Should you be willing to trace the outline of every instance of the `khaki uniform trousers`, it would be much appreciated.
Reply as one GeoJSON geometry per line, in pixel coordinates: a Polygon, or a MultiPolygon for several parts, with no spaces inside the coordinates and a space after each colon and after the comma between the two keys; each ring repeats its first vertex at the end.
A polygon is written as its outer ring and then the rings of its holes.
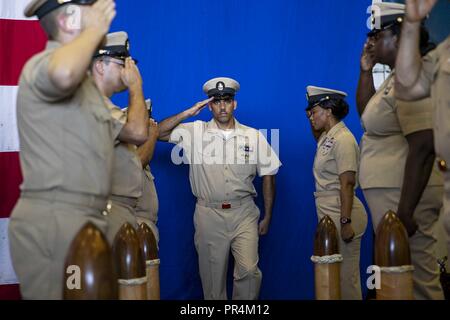
{"type": "MultiPolygon", "coordinates": [[[[153,233],[156,239],[157,243],[159,243],[159,230],[156,224],[158,215],[159,207],[159,202],[158,198],[155,184],[153,179],[150,181],[143,183],[143,195],[139,201],[142,201],[142,198],[146,198],[149,197],[149,206],[140,207],[138,202],[138,206],[135,211],[136,211],[137,220],[138,224],[145,223],[149,226],[153,233]]],[[[150,179],[149,177],[145,176],[144,179],[150,179]]]]}
{"type": "MultiPolygon", "coordinates": [[[[439,218],[439,214],[442,206],[442,200],[443,188],[440,186],[427,186],[413,216],[418,226],[416,234],[409,238],[412,264],[415,269],[413,274],[414,286],[414,297],[418,300],[440,300],[444,299],[443,292],[439,278],[439,271],[436,252],[437,242],[437,230],[436,226],[439,218]]],[[[375,233],[378,225],[384,215],[388,210],[397,211],[401,192],[400,188],[374,188],[362,190],[371,212],[372,221],[375,233]]]]}
{"type": "Polygon", "coordinates": [[[444,175],[444,199],[443,197],[444,208],[443,212],[444,216],[442,219],[444,227],[446,240],[447,244],[447,251],[449,259],[450,259],[450,172],[445,172],[444,175]]]}
{"type": "Polygon", "coordinates": [[[349,243],[345,243],[341,237],[341,226],[340,222],[341,212],[341,203],[339,193],[332,192],[330,196],[325,193],[315,193],[316,199],[316,208],[319,222],[326,214],[332,219],[338,230],[339,242],[339,249],[343,259],[341,266],[340,285],[341,283],[341,298],[344,300],[362,300],[362,296],[360,274],[360,255],[361,239],[367,227],[367,215],[364,207],[359,199],[355,196],[353,200],[353,204],[351,216],[352,222],[352,227],[355,233],[354,239],[349,243]]]}
{"type": "Polygon", "coordinates": [[[133,226],[137,231],[137,222],[134,210],[136,204],[136,200],[131,198],[111,196],[111,210],[107,216],[108,226],[107,238],[111,246],[113,245],[115,237],[122,226],[127,222],[133,226]]]}
{"type": "Polygon", "coordinates": [[[260,214],[259,210],[251,198],[237,208],[226,209],[206,207],[197,203],[194,215],[195,237],[194,241],[198,253],[200,274],[205,300],[227,300],[226,280],[230,248],[235,260],[234,273],[233,300],[258,300],[262,278],[262,274],[258,266],[258,222],[260,214]]]}
{"type": "MultiPolygon", "coordinates": [[[[447,239],[447,235],[444,227],[445,221],[444,222],[445,215],[445,211],[443,206],[442,208],[439,217],[439,219],[435,226],[436,230],[437,243],[436,246],[436,256],[438,259],[442,259],[448,255],[447,246],[448,242],[447,239]]],[[[448,271],[450,265],[448,260],[446,264],[446,268],[448,271]]]]}
{"type": "MultiPolygon", "coordinates": [[[[9,226],[9,238],[12,262],[20,284],[21,295],[25,299],[34,299],[53,300],[62,299],[63,295],[65,271],[64,267],[67,254],[73,239],[82,227],[89,221],[93,222],[100,230],[106,234],[107,224],[105,217],[101,214],[106,207],[106,199],[102,201],[91,197],[92,201],[88,200],[82,205],[57,201],[61,196],[51,200],[32,197],[23,193],[12,214],[9,226]]],[[[74,201],[78,194],[72,194],[74,201]]]]}

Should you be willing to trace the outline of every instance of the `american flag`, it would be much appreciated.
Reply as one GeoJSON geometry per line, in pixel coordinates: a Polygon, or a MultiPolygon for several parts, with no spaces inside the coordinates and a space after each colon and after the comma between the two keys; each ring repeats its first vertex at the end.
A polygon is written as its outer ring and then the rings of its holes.
{"type": "Polygon", "coordinates": [[[9,299],[20,299],[19,287],[17,279],[11,264],[7,232],[7,228],[10,215],[20,194],[19,187],[22,181],[19,159],[20,146],[18,136],[16,116],[16,100],[18,80],[22,69],[25,63],[31,56],[44,49],[46,41],[46,37],[37,20],[25,18],[23,14],[24,9],[31,0],[0,0],[0,300],[9,299]]]}

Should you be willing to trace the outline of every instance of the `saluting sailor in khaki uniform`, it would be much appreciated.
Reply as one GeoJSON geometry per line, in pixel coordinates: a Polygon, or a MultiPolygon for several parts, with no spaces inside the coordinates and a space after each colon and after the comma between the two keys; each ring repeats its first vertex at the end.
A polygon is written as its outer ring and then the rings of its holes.
{"type": "Polygon", "coordinates": [[[398,55],[396,65],[397,70],[395,87],[397,98],[410,101],[430,97],[433,110],[434,143],[438,165],[443,173],[444,181],[444,222],[447,232],[448,253],[450,257],[450,172],[448,166],[450,162],[450,68],[450,36],[434,50],[424,57],[423,62],[419,55],[420,23],[430,12],[436,1],[427,1],[420,0],[413,2],[407,1],[405,21],[403,24],[398,55]]]}
{"type": "Polygon", "coordinates": [[[359,148],[353,135],[347,128],[342,120],[348,115],[349,107],[345,100],[346,92],[312,86],[307,86],[307,92],[308,106],[306,110],[312,126],[314,136],[318,142],[313,171],[315,179],[316,189],[315,193],[317,213],[319,221],[327,214],[336,225],[341,239],[339,249],[343,259],[341,270],[341,295],[344,300],[362,300],[360,274],[360,250],[361,240],[367,225],[367,215],[361,202],[355,195],[354,191],[357,186],[357,179],[359,156],[359,148]]]}
{"type": "Polygon", "coordinates": [[[102,96],[87,72],[93,55],[103,40],[115,15],[115,3],[110,0],[87,1],[77,10],[68,10],[67,4],[78,3],[74,1],[67,1],[63,4],[55,1],[33,0],[24,11],[27,17],[37,15],[50,40],[45,51],[34,56],[25,65],[20,80],[17,105],[18,126],[21,143],[21,163],[24,181],[21,187],[22,194],[12,214],[9,229],[9,237],[14,268],[20,282],[21,292],[24,299],[61,299],[63,291],[64,264],[66,255],[73,238],[86,222],[91,221],[105,233],[108,225],[102,213],[106,208],[111,185],[115,128],[102,96]],[[69,26],[74,17],[69,12],[81,12],[83,24],[80,29],[67,29],[59,26],[69,26]]]}
{"type": "Polygon", "coordinates": [[[142,194],[143,181],[142,176],[142,163],[137,151],[137,145],[141,146],[147,141],[149,130],[149,118],[143,93],[141,76],[137,67],[129,52],[129,40],[126,32],[121,31],[108,34],[106,44],[95,54],[92,66],[92,72],[94,79],[106,102],[114,119],[118,120],[123,126],[116,140],[114,151],[114,161],[111,196],[112,207],[107,217],[109,223],[107,237],[111,244],[118,231],[124,223],[129,222],[133,227],[137,225],[135,210],[139,198],[142,194]],[[129,89],[129,105],[126,112],[113,104],[110,99],[113,94],[129,89]]]}
{"type": "MultiPolygon", "coordinates": [[[[384,214],[389,210],[396,211],[408,231],[412,263],[415,269],[413,274],[414,284],[414,298],[419,299],[443,299],[443,294],[439,279],[436,251],[437,224],[442,204],[442,179],[434,165],[433,138],[430,123],[430,111],[429,100],[422,101],[410,106],[395,99],[394,92],[395,66],[400,28],[404,15],[404,5],[391,3],[375,4],[380,7],[381,24],[369,33],[372,49],[365,48],[361,62],[361,73],[358,91],[358,106],[362,113],[361,118],[365,132],[361,141],[360,183],[369,207],[375,231],[384,214]],[[373,86],[372,68],[375,63],[387,64],[393,70],[391,74],[376,92],[373,86]]],[[[423,48],[429,43],[424,28],[423,48]]]]}
{"type": "Polygon", "coordinates": [[[281,164],[276,154],[259,131],[241,124],[233,116],[238,103],[233,99],[240,86],[238,82],[229,78],[216,78],[205,83],[203,90],[210,98],[179,114],[160,122],[160,139],[177,143],[183,148],[190,165],[190,180],[192,191],[197,200],[194,216],[195,234],[195,243],[199,258],[200,275],[205,299],[226,299],[226,278],[230,248],[235,259],[233,299],[258,299],[262,275],[258,265],[258,231],[262,235],[267,233],[271,217],[275,192],[275,176],[281,164]],[[260,212],[254,201],[256,194],[252,181],[257,174],[263,178],[263,192],[265,208],[265,215],[258,227],[260,212]],[[209,122],[197,121],[178,125],[183,120],[200,112],[208,102],[214,118],[209,122]]]}

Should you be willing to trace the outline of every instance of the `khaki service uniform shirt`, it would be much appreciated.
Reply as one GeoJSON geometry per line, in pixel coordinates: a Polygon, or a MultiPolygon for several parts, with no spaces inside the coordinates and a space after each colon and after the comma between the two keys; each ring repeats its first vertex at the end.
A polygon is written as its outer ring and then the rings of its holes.
{"type": "Polygon", "coordinates": [[[149,219],[155,224],[157,223],[158,217],[159,202],[154,181],[154,177],[151,172],[150,166],[148,164],[143,170],[141,169],[143,183],[142,196],[138,199],[138,203],[135,209],[137,216],[144,218],[149,219]]]}
{"type": "Polygon", "coordinates": [[[280,160],[263,135],[258,130],[242,125],[235,118],[235,128],[232,134],[226,139],[213,118],[210,122],[197,121],[178,125],[172,132],[169,142],[176,143],[184,150],[187,161],[190,165],[190,182],[193,194],[198,198],[208,202],[224,202],[243,199],[249,196],[256,197],[257,194],[253,184],[255,176],[275,175],[281,165],[280,160]]]}
{"type": "Polygon", "coordinates": [[[111,176],[113,163],[114,141],[114,124],[102,96],[91,77],[87,73],[85,78],[73,92],[62,91],[55,86],[49,78],[48,67],[51,55],[61,45],[53,41],[48,41],[46,50],[30,59],[25,66],[21,76],[17,102],[17,117],[21,147],[20,158],[24,180],[21,186],[22,191],[43,191],[57,189],[69,192],[80,193],[103,197],[109,196],[111,189],[111,176]]]}
{"type": "MultiPolygon", "coordinates": [[[[411,109],[406,109],[404,102],[397,101],[394,95],[394,71],[386,80],[370,100],[367,105],[361,118],[362,124],[365,132],[361,140],[360,171],[359,181],[362,189],[379,188],[401,188],[403,184],[404,172],[409,149],[405,136],[414,132],[426,129],[429,124],[430,118],[422,118],[430,115],[425,105],[417,105],[411,109]]],[[[443,185],[435,167],[427,185],[443,185]]]]}
{"type": "MultiPolygon", "coordinates": [[[[133,198],[139,198],[142,194],[142,165],[137,153],[137,147],[133,144],[122,142],[117,139],[120,132],[119,130],[116,134],[114,153],[115,159],[114,158],[112,181],[112,195],[133,198]]],[[[106,103],[111,113],[111,116],[119,123],[118,127],[121,129],[127,120],[127,114],[118,107],[113,104],[110,99],[105,98],[106,103]]]]}
{"type": "Polygon", "coordinates": [[[440,44],[437,48],[429,53],[424,57],[423,64],[422,73],[419,80],[420,82],[430,94],[433,108],[433,116],[435,147],[437,156],[446,161],[448,168],[450,165],[450,103],[450,35],[445,41],[440,44]]]}
{"type": "Polygon", "coordinates": [[[358,172],[359,156],[359,150],[358,145],[354,137],[342,121],[330,129],[328,133],[324,132],[318,140],[316,156],[314,162],[313,173],[315,178],[316,188],[316,192],[333,191],[340,191],[340,184],[339,175],[347,171],[358,172]]]}
{"type": "MultiPolygon", "coordinates": [[[[404,136],[417,132],[425,130],[433,130],[433,122],[432,120],[433,116],[431,99],[427,98],[425,99],[416,101],[408,102],[397,100],[397,116],[404,136]]],[[[443,177],[438,168],[437,163],[434,163],[430,178],[427,185],[430,186],[443,186],[443,177]]]]}

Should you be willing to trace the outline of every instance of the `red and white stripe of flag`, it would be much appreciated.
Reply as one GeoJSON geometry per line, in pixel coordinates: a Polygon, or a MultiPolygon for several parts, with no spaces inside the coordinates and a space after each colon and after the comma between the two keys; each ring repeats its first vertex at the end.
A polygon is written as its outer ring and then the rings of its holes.
{"type": "Polygon", "coordinates": [[[16,299],[20,298],[19,290],[16,277],[11,264],[7,232],[7,228],[10,215],[19,196],[19,186],[22,181],[19,159],[19,143],[16,116],[16,100],[18,80],[22,69],[27,60],[45,47],[46,38],[37,20],[25,18],[23,14],[24,9],[31,0],[0,0],[0,124],[0,300],[7,299],[16,299]]]}

